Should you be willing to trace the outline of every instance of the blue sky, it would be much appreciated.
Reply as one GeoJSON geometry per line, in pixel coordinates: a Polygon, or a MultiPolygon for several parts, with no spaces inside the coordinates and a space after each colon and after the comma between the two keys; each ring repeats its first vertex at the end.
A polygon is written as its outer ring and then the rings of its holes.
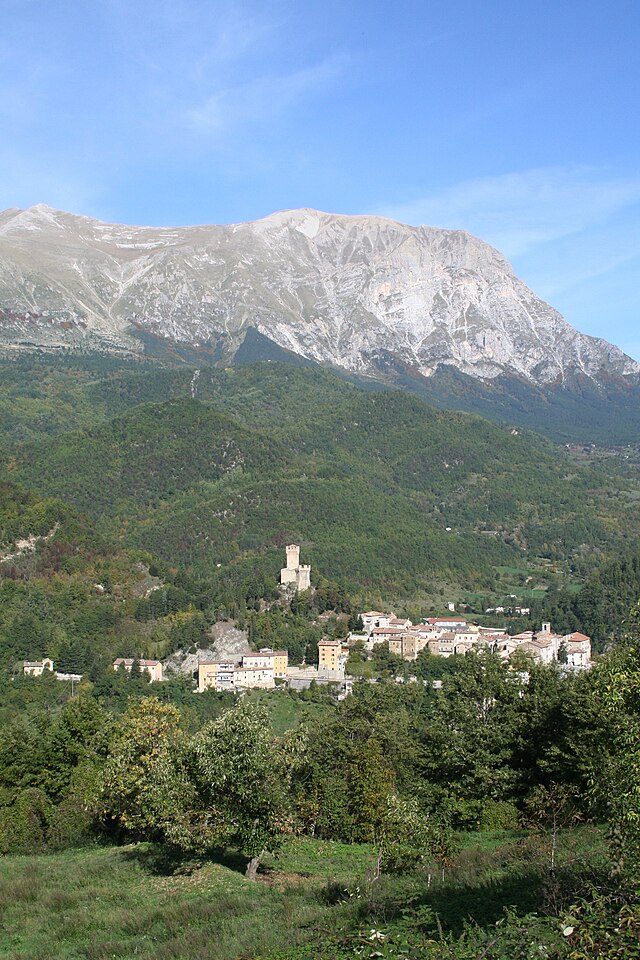
{"type": "Polygon", "coordinates": [[[257,218],[279,209],[303,206],[344,213],[379,213],[412,223],[467,229],[497,246],[511,259],[518,274],[581,330],[610,339],[640,360],[640,324],[636,298],[640,280],[640,1],[629,0],[450,0],[446,3],[429,0],[292,0],[220,3],[216,0],[0,0],[0,208],[43,203],[109,220],[152,224],[223,223],[257,218]]]}

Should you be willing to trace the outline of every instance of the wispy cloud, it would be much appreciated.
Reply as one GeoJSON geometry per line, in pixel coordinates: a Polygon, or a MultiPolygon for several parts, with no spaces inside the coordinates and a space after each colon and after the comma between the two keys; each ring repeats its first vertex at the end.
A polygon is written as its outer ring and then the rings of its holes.
{"type": "Polygon", "coordinates": [[[204,80],[211,71],[215,73],[241,59],[263,45],[277,28],[278,23],[268,17],[264,11],[243,3],[218,0],[138,0],[134,5],[128,0],[104,0],[103,7],[114,45],[123,56],[151,71],[157,84],[159,74],[173,81],[176,74],[193,82],[204,80]]]}
{"type": "Polygon", "coordinates": [[[330,88],[343,72],[344,60],[332,56],[315,65],[285,74],[264,77],[239,86],[230,87],[217,91],[198,104],[186,109],[186,120],[193,129],[205,133],[214,133],[236,125],[258,122],[268,123],[299,103],[330,88]]]}
{"type": "Polygon", "coordinates": [[[409,201],[383,207],[376,212],[405,222],[468,230],[491,243],[510,257],[522,255],[541,245],[582,231],[607,220],[614,215],[640,201],[640,179],[614,179],[603,177],[588,167],[563,167],[540,168],[497,176],[464,181],[439,192],[409,201]]]}

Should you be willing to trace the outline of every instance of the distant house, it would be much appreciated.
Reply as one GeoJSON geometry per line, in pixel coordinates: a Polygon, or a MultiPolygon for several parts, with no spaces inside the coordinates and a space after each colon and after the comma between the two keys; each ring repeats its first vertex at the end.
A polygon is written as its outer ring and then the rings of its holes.
{"type": "Polygon", "coordinates": [[[366,645],[367,650],[370,652],[376,644],[387,644],[394,640],[400,640],[405,632],[405,628],[401,627],[383,626],[378,627],[374,627],[370,632],[366,645]]]}
{"type": "Polygon", "coordinates": [[[369,634],[375,627],[389,627],[391,620],[395,619],[395,615],[392,613],[386,613],[378,611],[368,611],[360,615],[363,623],[363,629],[369,634]]]}
{"type": "Polygon", "coordinates": [[[234,689],[234,672],[236,665],[235,660],[220,660],[214,661],[200,662],[198,666],[198,688],[199,692],[204,692],[209,689],[213,689],[219,692],[234,689]]]}
{"type": "Polygon", "coordinates": [[[235,668],[233,677],[234,679],[234,687],[238,689],[260,688],[265,689],[270,689],[274,687],[274,674],[272,665],[261,667],[254,667],[246,666],[244,663],[240,666],[235,668]]]}
{"type": "Polygon", "coordinates": [[[251,653],[243,655],[242,662],[243,667],[257,669],[272,669],[274,679],[286,679],[287,675],[288,661],[288,651],[284,650],[274,650],[270,648],[261,648],[258,653],[251,653]]]}
{"type": "Polygon", "coordinates": [[[344,677],[344,672],[347,656],[343,649],[342,641],[325,638],[318,642],[318,669],[320,674],[328,675],[338,678],[344,677]]]}
{"type": "Polygon", "coordinates": [[[565,644],[567,656],[567,664],[575,669],[585,669],[590,665],[591,655],[591,640],[588,636],[578,632],[574,632],[562,637],[562,643],[565,644]]]}
{"type": "Polygon", "coordinates": [[[449,657],[455,653],[456,641],[456,637],[454,631],[443,631],[436,640],[430,641],[428,645],[430,652],[436,655],[444,657],[449,657]]]}
{"type": "Polygon", "coordinates": [[[437,628],[441,628],[446,630],[461,629],[465,629],[467,625],[467,618],[457,616],[455,617],[444,617],[430,618],[428,622],[437,628]]]}
{"type": "Polygon", "coordinates": [[[79,682],[82,680],[82,675],[78,674],[66,673],[55,670],[53,661],[49,658],[45,658],[41,661],[24,661],[22,666],[24,675],[37,677],[42,675],[46,671],[51,672],[57,680],[79,682]]]}
{"type": "MultiPolygon", "coordinates": [[[[150,682],[158,682],[163,680],[163,667],[161,662],[154,660],[141,659],[137,661],[141,670],[149,674],[150,682]]],[[[121,668],[130,673],[134,662],[134,658],[117,658],[113,663],[113,669],[116,671],[121,668]]]]}
{"type": "Polygon", "coordinates": [[[53,661],[49,658],[45,658],[41,661],[23,661],[23,671],[24,675],[33,676],[41,676],[45,670],[49,671],[53,674],[54,670],[54,666],[53,661]]]}
{"type": "Polygon", "coordinates": [[[227,690],[236,691],[253,688],[272,689],[275,685],[275,679],[286,679],[288,674],[288,652],[284,650],[275,651],[270,648],[263,648],[258,652],[244,654],[240,663],[233,659],[200,662],[198,666],[198,690],[203,693],[210,688],[220,692],[227,690]]]}

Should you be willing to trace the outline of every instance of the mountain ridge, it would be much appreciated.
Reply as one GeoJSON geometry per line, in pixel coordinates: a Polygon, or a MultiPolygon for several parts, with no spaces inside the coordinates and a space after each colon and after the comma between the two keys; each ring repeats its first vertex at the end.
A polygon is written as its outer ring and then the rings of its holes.
{"type": "Polygon", "coordinates": [[[611,377],[640,378],[640,365],[608,342],[582,334],[524,285],[501,253],[469,233],[424,226],[412,227],[382,217],[328,214],[308,208],[284,211],[248,223],[155,228],[112,224],[39,205],[23,210],[12,208],[0,213],[0,340],[8,346],[73,346],[140,353],[139,330],[181,343],[215,346],[225,363],[240,349],[251,327],[280,347],[308,360],[376,377],[387,354],[427,377],[447,365],[486,383],[506,373],[540,384],[560,384],[577,372],[598,382],[611,377]]]}

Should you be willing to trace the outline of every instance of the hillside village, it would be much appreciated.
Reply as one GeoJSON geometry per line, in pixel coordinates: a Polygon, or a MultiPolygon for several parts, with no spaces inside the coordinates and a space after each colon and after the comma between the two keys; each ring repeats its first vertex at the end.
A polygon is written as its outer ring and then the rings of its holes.
{"type": "MultiPolygon", "coordinates": [[[[237,692],[249,689],[272,689],[278,684],[301,690],[313,684],[338,684],[338,697],[345,697],[350,691],[354,679],[348,675],[348,659],[355,651],[368,658],[377,647],[383,646],[392,654],[409,663],[414,662],[425,651],[430,655],[444,658],[463,655],[473,651],[487,650],[509,660],[516,652],[528,655],[534,662],[545,664],[560,663],[566,670],[581,671],[591,667],[591,638],[578,632],[561,635],[553,631],[551,622],[543,622],[539,632],[529,630],[513,636],[503,630],[474,623],[455,613],[449,604],[450,616],[426,618],[415,624],[408,618],[397,617],[393,612],[371,611],[360,613],[357,618],[362,629],[349,632],[343,640],[324,636],[318,643],[318,665],[290,665],[288,651],[264,647],[259,650],[213,660],[207,658],[206,651],[200,651],[197,668],[197,688],[200,693],[208,690],[237,692]]],[[[300,545],[293,544],[286,546],[286,566],[280,570],[280,581],[283,597],[310,589],[311,566],[300,564],[300,545]]],[[[113,670],[131,673],[134,669],[147,674],[151,683],[167,679],[162,661],[119,657],[113,663],[113,670]]],[[[50,658],[39,661],[23,661],[23,673],[37,677],[47,669],[60,679],[70,679],[69,675],[57,673],[50,658]]]]}

